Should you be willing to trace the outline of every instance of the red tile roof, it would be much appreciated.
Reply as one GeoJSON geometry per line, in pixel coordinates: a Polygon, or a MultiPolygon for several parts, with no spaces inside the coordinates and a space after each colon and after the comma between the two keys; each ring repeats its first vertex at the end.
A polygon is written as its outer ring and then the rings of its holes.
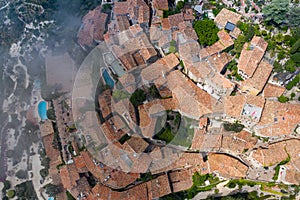
{"type": "Polygon", "coordinates": [[[154,8],[158,9],[159,10],[168,10],[168,1],[166,0],[153,0],[153,4],[154,8]]]}
{"type": "Polygon", "coordinates": [[[78,42],[79,44],[84,46],[85,45],[90,46],[92,45],[94,40],[97,41],[103,41],[104,39],[103,35],[105,31],[105,28],[108,15],[106,13],[102,13],[101,10],[102,6],[98,6],[93,10],[88,12],[83,18],[83,24],[78,33],[78,42]]]}
{"type": "Polygon", "coordinates": [[[238,63],[238,69],[247,75],[247,76],[252,77],[256,69],[264,55],[267,48],[268,44],[264,39],[260,37],[254,36],[250,43],[245,43],[244,47],[241,53],[238,63]]]}

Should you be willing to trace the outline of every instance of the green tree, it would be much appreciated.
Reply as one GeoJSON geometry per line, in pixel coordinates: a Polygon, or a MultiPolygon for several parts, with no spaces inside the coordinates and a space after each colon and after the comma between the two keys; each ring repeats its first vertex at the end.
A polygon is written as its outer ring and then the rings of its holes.
{"type": "Polygon", "coordinates": [[[291,57],[292,60],[296,63],[300,63],[300,52],[296,52],[298,53],[293,54],[291,57]]]}
{"type": "Polygon", "coordinates": [[[197,34],[199,43],[204,46],[209,46],[213,44],[218,41],[218,37],[217,34],[219,30],[218,28],[212,20],[206,19],[204,20],[199,20],[195,23],[194,28],[197,34]]]}
{"type": "Polygon", "coordinates": [[[290,52],[292,54],[297,53],[295,52],[300,51],[300,39],[298,39],[292,46],[290,52]]]}
{"type": "Polygon", "coordinates": [[[178,1],[177,6],[177,7],[179,10],[183,8],[185,4],[183,1],[178,1]]]}
{"type": "Polygon", "coordinates": [[[285,64],[285,70],[286,70],[290,72],[295,72],[296,70],[296,64],[293,60],[289,59],[285,64]]]}
{"type": "Polygon", "coordinates": [[[266,21],[273,23],[276,25],[282,25],[285,21],[286,23],[287,15],[289,10],[288,5],[289,7],[289,0],[272,0],[272,2],[270,4],[263,7],[263,11],[265,18],[266,21]]]}
{"type": "Polygon", "coordinates": [[[57,119],[56,118],[55,115],[55,113],[54,109],[48,109],[47,111],[47,115],[48,119],[53,120],[57,119]]]}
{"type": "Polygon", "coordinates": [[[288,16],[290,17],[288,17],[289,21],[289,26],[294,27],[298,27],[300,23],[300,14],[299,16],[300,11],[300,7],[294,6],[289,10],[288,16]]]}
{"type": "Polygon", "coordinates": [[[130,99],[131,103],[135,106],[141,105],[146,99],[146,95],[144,91],[142,89],[138,89],[131,95],[130,99]]]}
{"type": "Polygon", "coordinates": [[[291,100],[293,100],[293,98],[297,95],[295,93],[291,93],[291,100]]]}
{"type": "Polygon", "coordinates": [[[241,35],[234,41],[234,52],[237,54],[238,58],[240,54],[246,41],[246,40],[245,36],[241,35]]]}
{"type": "Polygon", "coordinates": [[[54,196],[59,193],[63,191],[63,188],[59,186],[49,183],[50,184],[45,185],[44,188],[46,191],[46,193],[50,196],[54,196]]]}
{"type": "Polygon", "coordinates": [[[280,95],[282,96],[278,97],[278,101],[282,103],[285,103],[289,101],[289,98],[284,96],[285,95],[280,95]]]}

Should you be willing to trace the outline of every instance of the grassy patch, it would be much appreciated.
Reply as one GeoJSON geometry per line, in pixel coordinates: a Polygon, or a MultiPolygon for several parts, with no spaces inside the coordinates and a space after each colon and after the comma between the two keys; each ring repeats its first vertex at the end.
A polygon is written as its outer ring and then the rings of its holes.
{"type": "Polygon", "coordinates": [[[275,169],[275,173],[272,179],[275,181],[278,179],[280,168],[281,165],[283,165],[287,164],[290,160],[290,156],[288,154],[288,157],[284,160],[280,162],[280,163],[276,165],[275,169]]]}

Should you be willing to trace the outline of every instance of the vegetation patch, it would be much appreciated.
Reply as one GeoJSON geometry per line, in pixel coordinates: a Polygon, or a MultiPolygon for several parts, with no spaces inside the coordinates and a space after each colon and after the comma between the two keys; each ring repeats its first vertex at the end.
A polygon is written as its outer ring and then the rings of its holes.
{"type": "Polygon", "coordinates": [[[225,122],[223,125],[225,130],[228,131],[241,132],[243,130],[244,126],[245,125],[241,124],[237,121],[233,123],[225,122]]]}
{"type": "Polygon", "coordinates": [[[275,181],[278,179],[280,168],[281,165],[283,165],[287,164],[290,160],[290,156],[288,154],[288,157],[284,160],[280,162],[280,163],[276,165],[275,169],[275,173],[272,179],[275,181]]]}
{"type": "Polygon", "coordinates": [[[207,19],[203,19],[205,20],[198,20],[194,25],[195,32],[197,33],[199,43],[203,46],[210,46],[219,40],[217,33],[220,31],[214,22],[214,21],[207,19]]]}

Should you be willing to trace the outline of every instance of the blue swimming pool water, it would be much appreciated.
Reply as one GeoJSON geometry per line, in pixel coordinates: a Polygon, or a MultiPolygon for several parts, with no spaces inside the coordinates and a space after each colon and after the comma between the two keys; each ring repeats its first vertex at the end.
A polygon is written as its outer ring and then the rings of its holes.
{"type": "Polygon", "coordinates": [[[38,105],[38,112],[41,119],[44,120],[48,119],[47,116],[47,103],[45,101],[41,101],[38,105]]]}
{"type": "Polygon", "coordinates": [[[114,82],[110,75],[109,74],[106,69],[102,72],[104,73],[102,74],[105,81],[107,85],[111,88],[115,87],[114,86],[114,82]]]}

